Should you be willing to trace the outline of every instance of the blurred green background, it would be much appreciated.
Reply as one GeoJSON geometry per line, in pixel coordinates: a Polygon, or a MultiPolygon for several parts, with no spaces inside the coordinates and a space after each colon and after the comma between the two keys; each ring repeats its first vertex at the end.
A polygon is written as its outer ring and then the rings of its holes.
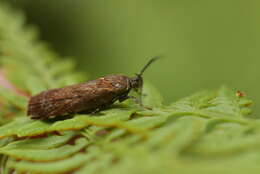
{"type": "Polygon", "coordinates": [[[11,0],[12,4],[24,10],[28,19],[28,23],[35,24],[39,27],[42,39],[50,43],[53,48],[61,55],[75,58],[80,69],[90,74],[91,79],[113,73],[121,73],[130,75],[139,71],[149,58],[158,55],[164,55],[162,59],[152,66],[146,73],[144,78],[152,82],[161,92],[165,97],[167,102],[171,102],[200,90],[217,88],[224,84],[234,89],[242,90],[259,105],[260,99],[258,92],[260,85],[258,79],[260,72],[260,51],[259,46],[260,42],[260,0],[130,0],[126,1],[116,0],[11,0]]]}

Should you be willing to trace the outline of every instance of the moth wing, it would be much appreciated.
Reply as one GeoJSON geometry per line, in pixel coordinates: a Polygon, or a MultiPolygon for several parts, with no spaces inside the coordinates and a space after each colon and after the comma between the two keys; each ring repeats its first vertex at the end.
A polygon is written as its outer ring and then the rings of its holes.
{"type": "Polygon", "coordinates": [[[90,109],[96,107],[96,100],[102,100],[103,96],[112,95],[111,91],[108,86],[104,85],[100,85],[100,81],[95,80],[85,83],[71,86],[59,89],[55,89],[43,92],[35,96],[31,97],[28,107],[27,115],[31,115],[31,118],[41,119],[47,118],[54,117],[58,115],[63,115],[71,113],[75,113],[86,109],[90,109]]]}
{"type": "Polygon", "coordinates": [[[82,98],[86,97],[85,96],[90,94],[90,89],[88,85],[87,84],[85,88],[83,88],[81,83],[81,85],[75,85],[59,89],[55,89],[47,91],[45,91],[35,96],[31,97],[28,106],[27,116],[28,115],[32,116],[32,118],[43,118],[51,116],[59,115],[63,115],[69,113],[70,113],[74,110],[75,110],[74,106],[81,106],[78,104],[82,103],[82,98]]]}

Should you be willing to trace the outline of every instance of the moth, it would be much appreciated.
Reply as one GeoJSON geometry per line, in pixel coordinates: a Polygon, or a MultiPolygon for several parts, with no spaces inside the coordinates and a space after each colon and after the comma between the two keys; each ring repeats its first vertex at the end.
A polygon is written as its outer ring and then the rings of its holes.
{"type": "Polygon", "coordinates": [[[42,92],[34,96],[30,97],[28,104],[27,114],[30,118],[44,120],[56,118],[63,115],[67,115],[81,112],[88,113],[97,112],[106,108],[112,104],[116,101],[122,102],[130,98],[134,99],[137,102],[142,105],[142,101],[141,101],[143,81],[142,75],[147,68],[152,63],[160,57],[154,57],[141,69],[140,73],[136,73],[134,77],[129,77],[124,75],[120,75],[114,74],[105,76],[95,80],[91,80],[83,83],[72,85],[61,88],[53,89],[42,92]],[[129,93],[132,89],[138,93],[140,97],[137,98],[129,95],[129,93]]]}

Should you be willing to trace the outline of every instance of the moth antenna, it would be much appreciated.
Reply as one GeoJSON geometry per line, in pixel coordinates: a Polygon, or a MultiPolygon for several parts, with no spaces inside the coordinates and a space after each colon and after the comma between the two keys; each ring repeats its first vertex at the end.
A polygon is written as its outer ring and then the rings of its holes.
{"type": "Polygon", "coordinates": [[[137,74],[137,76],[142,76],[144,72],[152,63],[160,58],[161,57],[158,56],[151,58],[145,66],[141,69],[140,73],[137,74]]]}

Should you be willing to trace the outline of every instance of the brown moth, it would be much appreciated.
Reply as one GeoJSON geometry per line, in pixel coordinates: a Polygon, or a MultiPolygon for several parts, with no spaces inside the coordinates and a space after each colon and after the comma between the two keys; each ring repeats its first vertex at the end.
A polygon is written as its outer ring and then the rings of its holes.
{"type": "Polygon", "coordinates": [[[122,102],[127,99],[132,98],[141,105],[141,96],[143,81],[142,77],[143,73],[149,65],[153,62],[159,58],[155,57],[149,61],[135,77],[129,77],[122,75],[110,75],[94,80],[89,81],[82,83],[55,89],[44,91],[30,98],[28,105],[27,115],[34,119],[38,119],[45,120],[55,118],[59,116],[82,112],[87,113],[97,112],[98,111],[104,109],[112,104],[116,101],[122,102]],[[139,93],[140,98],[138,99],[132,96],[127,96],[132,88],[139,93]]]}

